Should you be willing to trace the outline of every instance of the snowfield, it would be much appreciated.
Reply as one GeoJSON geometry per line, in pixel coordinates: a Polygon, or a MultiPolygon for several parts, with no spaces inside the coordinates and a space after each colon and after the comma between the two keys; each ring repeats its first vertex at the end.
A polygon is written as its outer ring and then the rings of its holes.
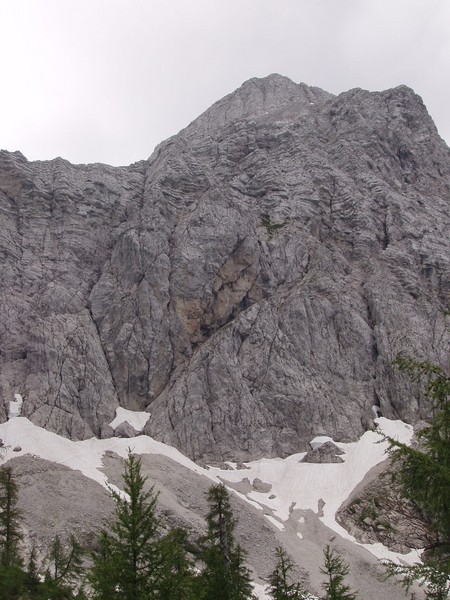
{"type": "MultiPolygon", "coordinates": [[[[412,440],[412,427],[400,421],[392,421],[385,418],[377,418],[378,432],[368,431],[355,443],[334,443],[343,452],[342,463],[321,464],[300,462],[305,454],[295,454],[286,458],[262,459],[246,463],[244,468],[237,468],[237,464],[229,463],[229,469],[201,467],[175,449],[144,435],[129,439],[120,438],[100,439],[94,438],[75,442],[36,426],[26,418],[19,416],[22,398],[16,396],[15,403],[11,402],[10,413],[11,417],[6,423],[0,424],[0,439],[4,442],[0,454],[0,464],[14,456],[30,454],[75,469],[104,486],[108,485],[107,477],[101,471],[104,452],[111,451],[125,458],[129,449],[138,454],[155,454],[165,456],[198,474],[204,475],[215,483],[223,482],[242,498],[264,512],[267,519],[280,530],[284,530],[286,521],[292,518],[297,518],[299,544],[302,538],[301,529],[305,522],[304,516],[293,517],[293,510],[310,510],[317,514],[323,523],[341,537],[357,543],[355,539],[335,521],[336,512],[372,467],[386,459],[387,442],[382,438],[384,434],[407,444],[412,440]],[[265,485],[262,492],[251,488],[255,479],[265,485]]],[[[390,559],[403,564],[411,564],[421,559],[417,550],[407,555],[392,552],[379,543],[375,544],[360,544],[379,559],[390,559]]],[[[116,426],[125,419],[137,429],[142,429],[150,413],[135,413],[118,408],[116,418],[111,425],[116,426]]],[[[256,590],[261,600],[268,598],[263,586],[257,585],[256,590]]],[[[316,447],[331,438],[314,438],[312,445],[316,447]]]]}
{"type": "MultiPolygon", "coordinates": [[[[236,465],[230,464],[235,469],[230,471],[211,469],[219,478],[236,484],[246,478],[252,482],[256,478],[271,486],[270,492],[266,493],[251,491],[243,497],[271,510],[273,515],[267,517],[280,528],[284,522],[288,520],[293,509],[310,510],[318,514],[323,523],[342,537],[356,543],[355,538],[336,522],[335,517],[339,508],[369,471],[373,467],[386,459],[388,444],[383,438],[383,434],[406,444],[411,443],[413,428],[401,421],[392,421],[381,417],[376,419],[378,432],[368,431],[355,443],[346,443],[332,442],[345,453],[340,456],[344,462],[338,463],[321,464],[300,462],[305,454],[295,454],[283,459],[263,459],[246,463],[246,470],[236,469],[236,465]]],[[[421,559],[417,550],[405,555],[389,551],[383,544],[361,544],[378,558],[411,564],[421,559]]],[[[313,447],[332,440],[326,436],[312,440],[313,447]]]]}

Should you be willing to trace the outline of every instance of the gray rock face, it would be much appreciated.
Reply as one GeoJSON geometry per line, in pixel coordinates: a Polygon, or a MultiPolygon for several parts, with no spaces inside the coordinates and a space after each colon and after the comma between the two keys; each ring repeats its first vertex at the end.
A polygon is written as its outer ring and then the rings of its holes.
{"type": "Polygon", "coordinates": [[[140,434],[133,426],[126,421],[124,421],[116,427],[114,431],[115,437],[127,438],[131,438],[135,437],[140,434]]]}
{"type": "Polygon", "coordinates": [[[6,420],[7,404],[16,392],[24,396],[23,414],[40,425],[78,440],[96,434],[114,418],[116,406],[152,412],[144,432],[179,449],[195,459],[244,459],[303,451],[311,438],[324,433],[338,440],[353,439],[371,425],[374,405],[387,417],[426,418],[428,406],[415,387],[391,368],[392,357],[402,351],[443,363],[448,352],[442,308],[449,308],[450,156],[420,98],[405,86],[377,93],[357,89],[336,96],[276,75],[250,81],[211,108],[179,134],[161,144],[149,159],[122,169],[99,165],[72,165],[62,160],[30,163],[19,153],[0,153],[1,341],[0,420],[6,420]]]}
{"type": "Polygon", "coordinates": [[[425,516],[417,507],[404,498],[398,478],[393,478],[396,468],[387,461],[372,470],[340,508],[337,514],[337,521],[352,535],[361,543],[375,543],[380,542],[390,549],[398,552],[407,553],[412,549],[426,548],[433,544],[435,537],[430,529],[425,516]]]}
{"type": "Polygon", "coordinates": [[[344,453],[336,445],[331,442],[327,442],[319,446],[308,451],[306,455],[303,458],[301,462],[314,463],[337,463],[344,462],[342,458],[338,456],[344,453]]]}

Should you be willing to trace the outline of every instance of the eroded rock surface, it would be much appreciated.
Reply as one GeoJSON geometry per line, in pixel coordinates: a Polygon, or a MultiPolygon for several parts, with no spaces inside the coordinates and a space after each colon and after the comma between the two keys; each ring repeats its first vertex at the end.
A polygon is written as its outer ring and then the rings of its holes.
{"type": "Polygon", "coordinates": [[[404,498],[398,478],[393,478],[396,469],[387,461],[374,468],[340,508],[337,514],[337,520],[358,542],[370,544],[380,542],[389,549],[406,554],[413,549],[420,549],[429,546],[436,540],[425,514],[417,507],[404,498]]]}
{"type": "Polygon", "coordinates": [[[145,432],[197,459],[245,459],[304,451],[312,437],[325,433],[337,440],[354,439],[372,424],[374,404],[386,417],[425,418],[429,407],[414,385],[390,367],[397,352],[407,352],[441,363],[447,355],[443,309],[449,307],[450,156],[420,98],[406,86],[375,93],[357,89],[336,96],[274,74],[268,78],[251,80],[215,105],[176,136],[161,144],[148,160],[119,169],[102,165],[72,165],[64,160],[30,163],[19,153],[0,153],[1,354],[0,421],[6,419],[8,402],[16,392],[24,396],[23,414],[39,425],[76,439],[102,434],[118,406],[152,412],[145,432]]]}
{"type": "Polygon", "coordinates": [[[130,424],[126,421],[123,422],[117,426],[114,433],[116,437],[127,438],[132,438],[137,436],[141,432],[139,432],[130,424]]]}
{"type": "Polygon", "coordinates": [[[327,442],[319,446],[308,451],[301,461],[301,462],[314,463],[337,463],[344,462],[340,455],[345,453],[337,447],[333,442],[327,442]]]}

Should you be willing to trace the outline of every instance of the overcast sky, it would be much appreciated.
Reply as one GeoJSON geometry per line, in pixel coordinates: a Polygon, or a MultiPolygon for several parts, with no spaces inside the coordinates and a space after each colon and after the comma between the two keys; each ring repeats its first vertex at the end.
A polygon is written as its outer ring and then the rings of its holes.
{"type": "Polygon", "coordinates": [[[123,165],[148,157],[159,142],[176,133],[216,101],[252,77],[261,77],[275,72],[337,94],[355,86],[378,91],[404,83],[421,95],[443,138],[450,143],[450,0],[0,0],[0,147],[9,150],[20,150],[31,160],[63,157],[76,163],[95,162],[123,165]]]}

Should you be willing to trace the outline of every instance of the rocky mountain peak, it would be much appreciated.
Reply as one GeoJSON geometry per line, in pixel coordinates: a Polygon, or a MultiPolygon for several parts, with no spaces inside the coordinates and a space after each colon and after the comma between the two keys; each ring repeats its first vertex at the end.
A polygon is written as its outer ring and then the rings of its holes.
{"type": "Polygon", "coordinates": [[[310,87],[303,83],[297,84],[286,77],[278,74],[272,74],[263,78],[253,78],[247,81],[239,88],[214,104],[191,124],[184,132],[187,137],[205,134],[211,135],[216,131],[236,121],[256,119],[266,116],[286,107],[293,106],[304,108],[312,106],[315,102],[322,102],[334,96],[318,88],[310,87]]]}
{"type": "Polygon", "coordinates": [[[66,161],[28,162],[20,154],[0,154],[1,339],[0,420],[6,420],[9,400],[18,392],[24,397],[23,414],[38,424],[77,440],[102,433],[119,407],[152,412],[144,431],[199,460],[284,455],[304,449],[312,437],[326,434],[338,441],[354,439],[373,424],[374,407],[385,416],[413,420],[427,415],[428,403],[409,382],[392,369],[391,361],[399,351],[442,362],[447,355],[443,309],[449,307],[449,242],[450,156],[420,98],[404,86],[383,92],[354,90],[335,96],[277,75],[251,80],[214,105],[178,135],[161,144],[149,160],[127,167],[72,165],[66,161]]]}

